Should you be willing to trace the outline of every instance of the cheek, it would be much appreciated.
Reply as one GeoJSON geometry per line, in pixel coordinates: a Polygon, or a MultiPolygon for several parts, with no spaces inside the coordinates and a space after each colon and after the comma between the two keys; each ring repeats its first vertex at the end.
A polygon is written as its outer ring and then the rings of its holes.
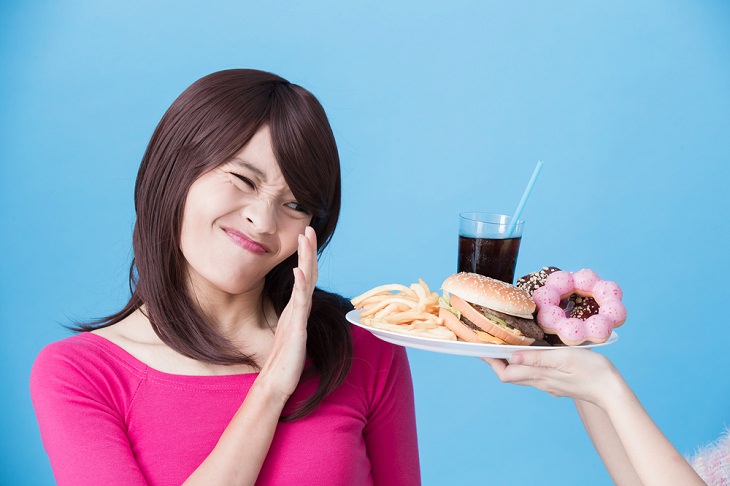
{"type": "Polygon", "coordinates": [[[304,234],[304,230],[309,223],[311,218],[303,220],[294,220],[289,222],[281,227],[280,230],[282,249],[286,255],[290,255],[296,252],[298,247],[298,237],[300,234],[304,234]]]}
{"type": "Polygon", "coordinates": [[[189,263],[195,262],[198,258],[201,248],[205,246],[199,241],[201,234],[201,232],[197,230],[193,220],[185,218],[183,218],[179,246],[185,260],[189,263]]]}
{"type": "Polygon", "coordinates": [[[199,251],[207,245],[204,244],[205,239],[209,237],[209,228],[212,216],[209,207],[211,201],[206,201],[206,198],[198,198],[196,191],[191,191],[187,199],[184,207],[180,232],[180,247],[184,255],[189,259],[190,254],[199,251]]]}

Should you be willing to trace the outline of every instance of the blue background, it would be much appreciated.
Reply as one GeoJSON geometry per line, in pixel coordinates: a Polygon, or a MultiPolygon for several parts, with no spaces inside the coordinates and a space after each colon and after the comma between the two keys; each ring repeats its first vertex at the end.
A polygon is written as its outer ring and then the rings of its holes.
{"type": "MultiPolygon", "coordinates": [[[[315,92],[329,114],[341,152],[344,193],[342,221],[321,263],[321,286],[351,296],[385,282],[410,283],[421,277],[435,289],[455,269],[457,214],[468,209],[512,213],[538,159],[546,163],[524,214],[526,222],[517,275],[551,264],[573,271],[587,267],[622,285],[630,315],[617,343],[602,350],[616,363],[667,437],[685,454],[716,438],[729,422],[727,327],[730,129],[730,5],[708,0],[612,1],[341,1],[96,2],[92,1],[5,1],[0,11],[0,251],[1,400],[0,405],[0,484],[52,484],[52,478],[27,393],[32,359],[45,344],[68,335],[62,324],[112,313],[126,300],[134,212],[132,194],[137,167],[150,135],[165,109],[184,88],[208,72],[236,66],[271,70],[315,92]]],[[[411,350],[424,484],[610,484],[570,402],[531,389],[501,384],[479,359],[411,350]]]]}

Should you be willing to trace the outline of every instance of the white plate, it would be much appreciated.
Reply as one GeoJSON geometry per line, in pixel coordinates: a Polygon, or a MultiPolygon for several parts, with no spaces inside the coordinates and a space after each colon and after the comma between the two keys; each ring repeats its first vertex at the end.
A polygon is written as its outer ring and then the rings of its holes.
{"type": "MultiPolygon", "coordinates": [[[[530,350],[545,351],[569,348],[565,346],[550,347],[546,346],[528,346],[484,344],[459,341],[452,341],[421,337],[374,328],[361,323],[359,317],[359,310],[354,310],[347,313],[346,318],[352,323],[370,332],[378,338],[393,344],[428,351],[466,356],[496,358],[509,358],[515,351],[530,350]]],[[[612,344],[618,340],[618,334],[614,331],[606,342],[600,343],[588,343],[571,347],[574,348],[594,348],[612,344]]]]}

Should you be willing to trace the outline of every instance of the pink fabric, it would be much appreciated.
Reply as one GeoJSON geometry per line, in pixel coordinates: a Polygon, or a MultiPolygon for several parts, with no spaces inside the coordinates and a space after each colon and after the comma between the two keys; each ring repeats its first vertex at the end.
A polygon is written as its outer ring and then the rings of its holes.
{"type": "MultiPolygon", "coordinates": [[[[49,345],[38,355],[31,374],[31,393],[44,445],[59,485],[179,485],[206,457],[246,395],[257,374],[218,376],[187,376],[167,374],[150,368],[111,342],[94,334],[82,333],[49,345]]],[[[411,376],[405,350],[380,341],[365,331],[352,327],[354,354],[351,370],[345,382],[305,419],[279,425],[257,483],[261,485],[420,485],[420,477],[411,376]]],[[[312,385],[300,387],[293,398],[308,396],[312,385]]]]}
{"type": "Polygon", "coordinates": [[[722,435],[713,443],[701,447],[689,461],[695,470],[709,486],[726,486],[730,485],[730,429],[726,429],[722,435]]]}

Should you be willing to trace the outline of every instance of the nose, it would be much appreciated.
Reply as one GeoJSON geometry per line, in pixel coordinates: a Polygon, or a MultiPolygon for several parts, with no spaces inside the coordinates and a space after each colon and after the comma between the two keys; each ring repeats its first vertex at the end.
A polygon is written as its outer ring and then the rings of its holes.
{"type": "Polygon", "coordinates": [[[273,234],[277,229],[276,206],[271,201],[263,199],[258,199],[244,208],[244,216],[251,224],[256,231],[261,234],[273,234]]]}

